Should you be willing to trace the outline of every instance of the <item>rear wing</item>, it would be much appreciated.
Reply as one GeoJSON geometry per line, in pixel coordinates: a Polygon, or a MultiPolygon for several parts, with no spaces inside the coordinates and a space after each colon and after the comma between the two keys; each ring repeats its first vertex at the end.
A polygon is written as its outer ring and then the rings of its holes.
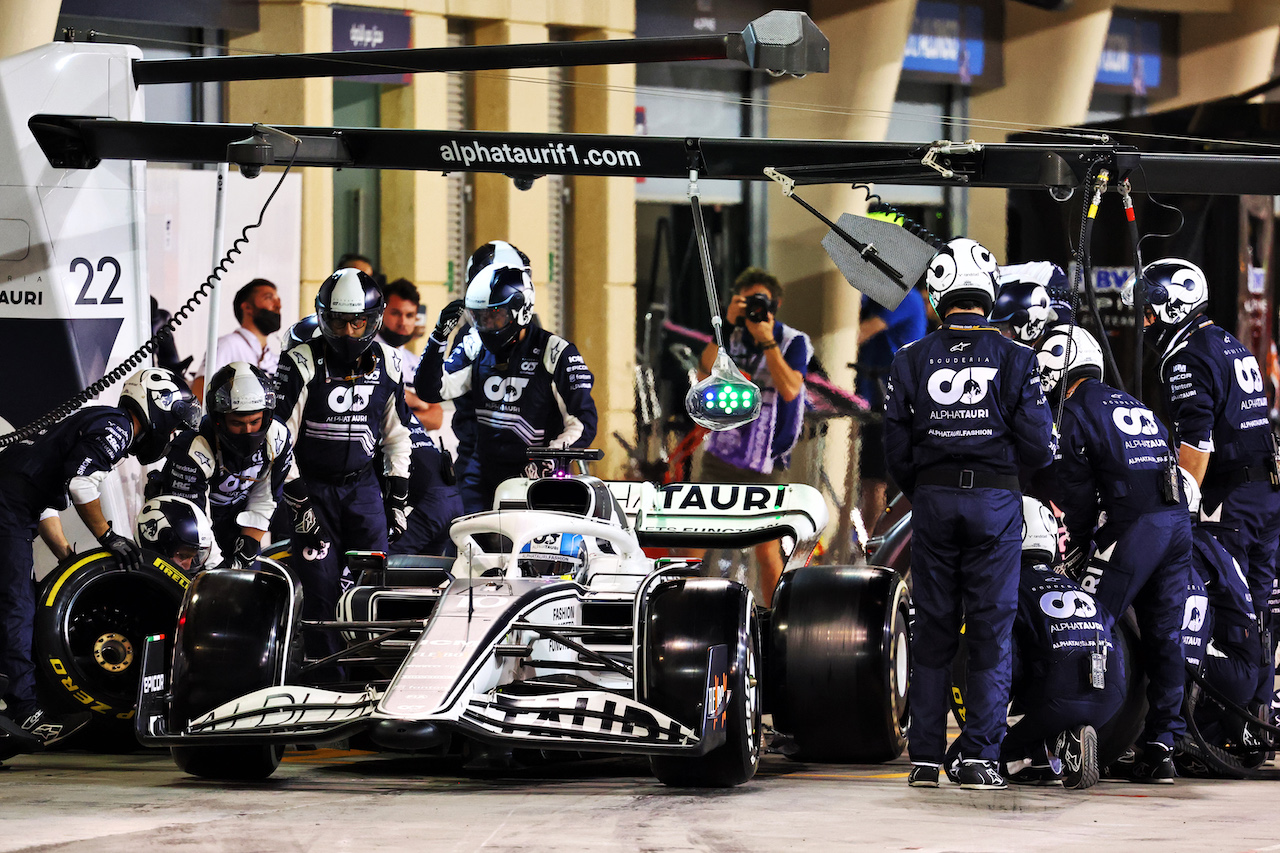
{"type": "Polygon", "coordinates": [[[805,565],[828,522],[829,515],[825,501],[815,488],[800,484],[784,485],[677,483],[658,488],[649,483],[609,482],[609,487],[631,522],[641,546],[688,548],[743,548],[786,537],[794,539],[796,544],[788,556],[787,569],[805,565]]]}
{"type": "MultiPolygon", "coordinates": [[[[647,482],[604,481],[642,547],[679,548],[744,548],[786,537],[796,541],[788,556],[787,569],[805,565],[830,519],[826,503],[816,488],[801,484],[786,485],[679,483],[659,487],[647,482]]],[[[495,496],[495,509],[550,509],[563,511],[564,506],[533,506],[527,496],[530,484],[537,481],[518,477],[501,483],[495,496]]],[[[594,478],[580,475],[572,479],[602,483],[594,478]]],[[[616,511],[603,511],[603,517],[616,516],[616,511]]]]}

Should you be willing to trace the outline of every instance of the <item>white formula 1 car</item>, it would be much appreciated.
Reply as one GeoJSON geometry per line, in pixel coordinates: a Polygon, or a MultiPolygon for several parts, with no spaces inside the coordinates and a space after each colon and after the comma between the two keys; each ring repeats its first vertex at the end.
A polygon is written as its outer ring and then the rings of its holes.
{"type": "Polygon", "coordinates": [[[498,509],[460,518],[450,532],[460,555],[455,559],[352,554],[361,581],[344,594],[333,622],[301,622],[301,589],[288,568],[264,559],[251,571],[208,570],[191,581],[171,644],[162,635],[147,638],[135,728],[143,745],[169,745],[180,769],[207,778],[263,778],[275,771],[285,744],[329,742],[362,732],[385,749],[447,751],[468,740],[493,748],[646,754],[658,779],[670,785],[733,786],[753,778],[762,748],[761,713],[772,711],[776,727],[792,736],[797,758],[884,761],[900,754],[905,717],[907,601],[901,578],[888,570],[805,566],[828,517],[821,495],[808,486],[678,484],[660,491],[648,483],[610,483],[583,475],[507,481],[498,493],[498,509]],[[756,607],[749,589],[731,580],[701,576],[697,560],[647,557],[642,547],[741,547],[785,536],[795,543],[773,612],[756,607]],[[302,654],[303,631],[341,631],[346,646],[339,654],[315,661],[302,654]]]}

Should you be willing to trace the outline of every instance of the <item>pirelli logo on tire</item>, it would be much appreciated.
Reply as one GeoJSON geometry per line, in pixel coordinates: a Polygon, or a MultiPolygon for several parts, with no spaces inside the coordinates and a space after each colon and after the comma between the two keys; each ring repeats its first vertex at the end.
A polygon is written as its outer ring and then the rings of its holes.
{"type": "Polygon", "coordinates": [[[126,712],[111,713],[117,710],[111,705],[98,700],[79,687],[68,673],[66,668],[61,659],[57,658],[47,658],[48,663],[53,672],[62,677],[60,683],[75,700],[80,702],[90,710],[96,713],[113,716],[117,719],[125,720],[130,719],[134,716],[134,709],[130,709],[126,712]]]}

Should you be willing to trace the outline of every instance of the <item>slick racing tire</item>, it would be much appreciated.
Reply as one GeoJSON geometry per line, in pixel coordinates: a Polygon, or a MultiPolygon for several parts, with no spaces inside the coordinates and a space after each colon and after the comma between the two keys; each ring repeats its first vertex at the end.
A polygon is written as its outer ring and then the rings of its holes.
{"type": "Polygon", "coordinates": [[[696,731],[703,729],[709,734],[721,727],[726,741],[703,756],[691,757],[664,755],[650,757],[651,772],[665,785],[683,787],[732,787],[750,780],[758,768],[762,741],[759,666],[759,629],[750,592],[740,584],[715,578],[682,578],[661,582],[654,587],[643,607],[640,644],[643,670],[637,673],[637,699],[696,731]],[[716,646],[724,647],[727,682],[708,690],[708,665],[716,646]],[[725,705],[718,714],[707,702],[722,700],[725,705]]]}
{"type": "Polygon", "coordinates": [[[76,746],[103,749],[138,748],[131,729],[138,692],[143,644],[148,635],[173,633],[180,604],[190,582],[184,574],[151,553],[138,571],[124,571],[109,552],[101,550],[67,559],[44,579],[37,591],[35,622],[35,658],[41,695],[51,706],[65,711],[88,710],[95,714],[91,725],[75,737],[76,746]]]}
{"type": "MultiPolygon", "coordinates": [[[[1124,697],[1119,708],[1108,722],[1097,729],[1099,768],[1105,768],[1121,756],[1136,740],[1142,731],[1148,707],[1146,696],[1147,682],[1140,657],[1140,642],[1134,613],[1130,609],[1116,624],[1115,632],[1119,654],[1124,666],[1124,697]]],[[[964,726],[967,680],[967,647],[963,635],[952,668],[952,713],[959,725],[964,726]]]]}
{"type": "Polygon", "coordinates": [[[895,759],[904,751],[910,666],[908,633],[910,601],[905,582],[897,573],[881,567],[803,567],[784,574],[775,592],[766,658],[767,703],[773,714],[774,728],[794,738],[796,751],[788,756],[800,760],[825,762],[880,763],[895,759]]]}
{"type": "MultiPolygon", "coordinates": [[[[190,721],[231,700],[256,690],[283,683],[297,660],[293,606],[296,596],[285,576],[265,571],[213,569],[196,576],[184,603],[176,636],[171,686],[170,731],[181,731],[190,721]]],[[[223,780],[249,780],[269,777],[279,765],[284,744],[264,744],[170,747],[178,769],[199,777],[223,780]]]]}

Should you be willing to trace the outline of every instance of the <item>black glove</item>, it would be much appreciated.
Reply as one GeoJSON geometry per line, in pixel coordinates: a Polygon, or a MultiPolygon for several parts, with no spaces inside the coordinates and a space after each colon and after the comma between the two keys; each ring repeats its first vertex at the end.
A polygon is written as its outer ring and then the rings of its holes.
{"type": "Polygon", "coordinates": [[[432,336],[439,341],[446,341],[460,323],[465,308],[463,299],[456,299],[448,304],[441,312],[432,336]]]}
{"type": "Polygon", "coordinates": [[[108,529],[96,539],[102,547],[113,554],[122,568],[127,571],[136,571],[142,568],[142,552],[137,543],[116,533],[109,524],[108,529]]]}
{"type": "Polygon", "coordinates": [[[400,538],[407,530],[409,483],[409,479],[402,477],[387,477],[387,495],[385,505],[388,529],[388,541],[393,542],[400,538]]]}
{"type": "Polygon", "coordinates": [[[309,536],[318,536],[320,528],[316,514],[304,482],[300,480],[295,480],[285,484],[284,497],[292,513],[294,529],[296,533],[309,536]]]}
{"type": "Polygon", "coordinates": [[[261,544],[250,536],[241,533],[235,539],[230,554],[224,556],[223,568],[241,570],[249,568],[257,557],[261,544]]]}

